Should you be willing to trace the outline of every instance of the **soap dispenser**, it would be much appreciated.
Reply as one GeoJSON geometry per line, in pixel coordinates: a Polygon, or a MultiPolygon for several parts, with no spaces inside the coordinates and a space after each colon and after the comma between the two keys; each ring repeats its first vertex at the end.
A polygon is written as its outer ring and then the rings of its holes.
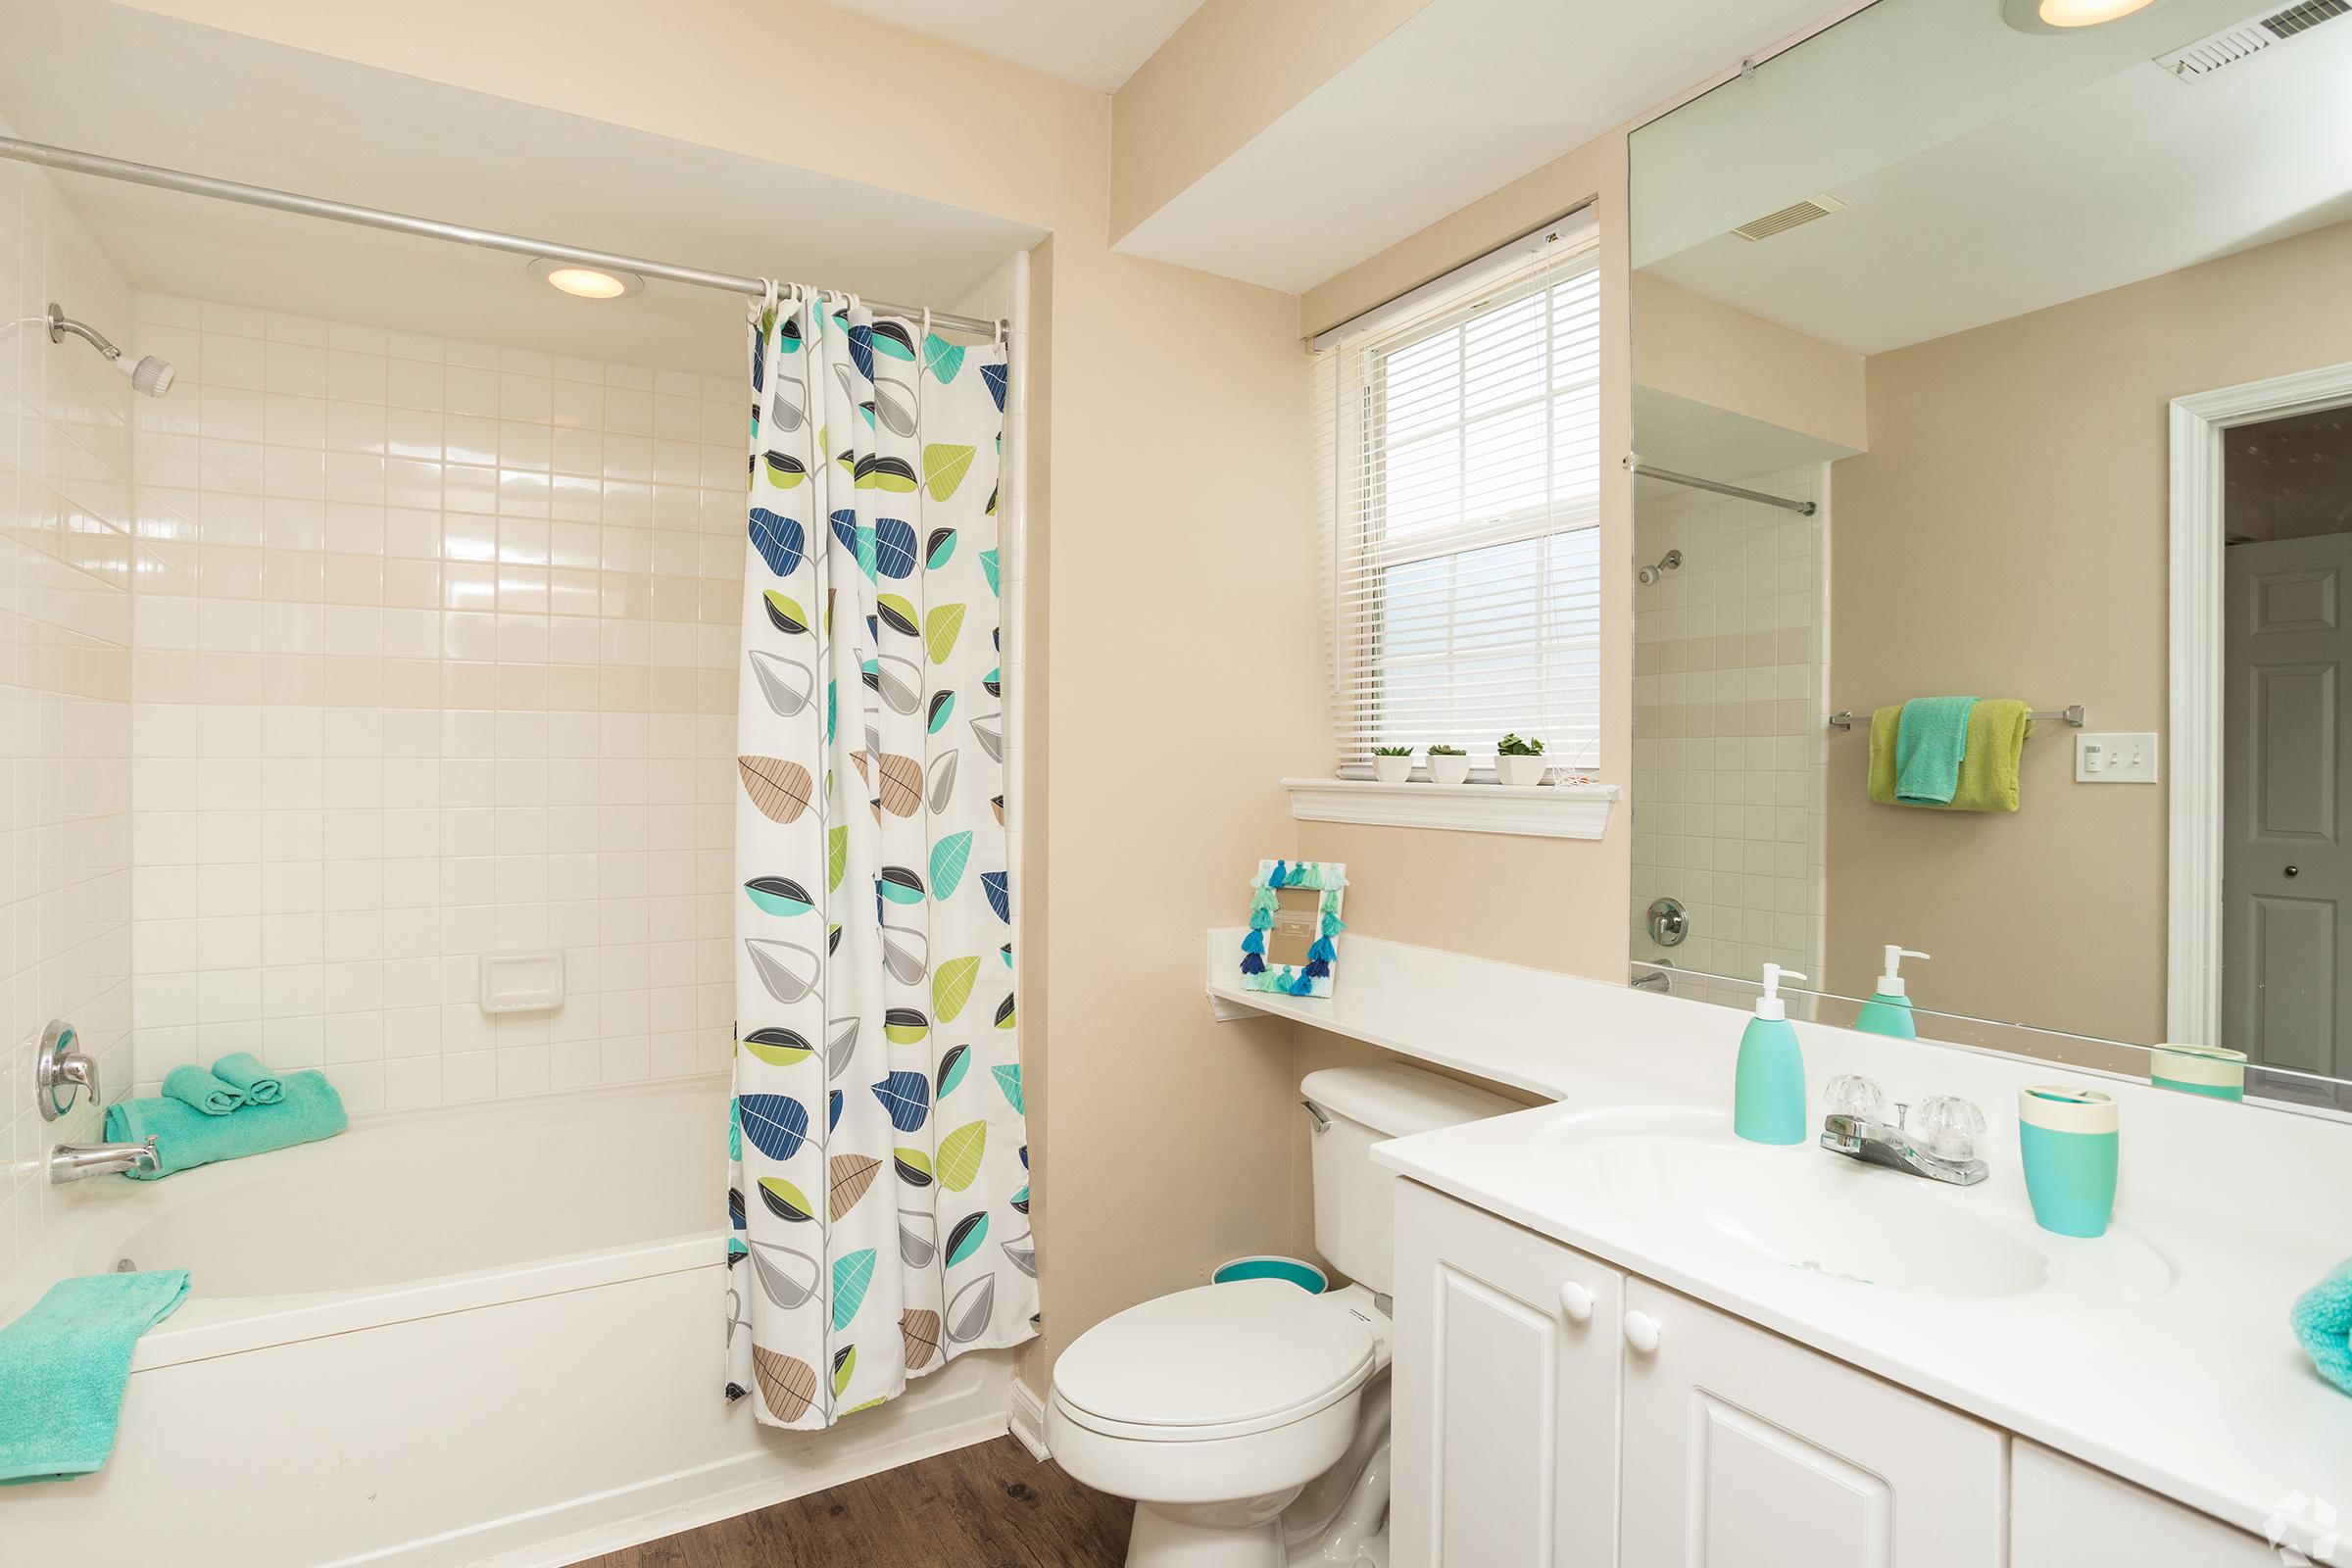
{"type": "Polygon", "coordinates": [[[1734,1130],[1743,1140],[1772,1145],[1796,1145],[1807,1141],[1805,1079],[1800,1045],[1778,990],[1782,978],[1804,980],[1807,976],[1772,963],[1763,964],[1763,991],[1741,1038],[1736,1072],[1734,1130]]]}
{"type": "Polygon", "coordinates": [[[1904,981],[1899,973],[1899,961],[1905,957],[1928,959],[1930,955],[1888,944],[1884,950],[1884,969],[1873,996],[1859,1009],[1853,1027],[1902,1040],[1915,1040],[1917,1036],[1915,1023],[1904,981]]]}

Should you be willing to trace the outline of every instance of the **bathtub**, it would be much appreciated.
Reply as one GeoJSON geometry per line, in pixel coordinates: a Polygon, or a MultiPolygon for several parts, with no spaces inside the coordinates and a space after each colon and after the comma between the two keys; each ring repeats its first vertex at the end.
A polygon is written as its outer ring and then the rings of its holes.
{"type": "Polygon", "coordinates": [[[57,1279],[118,1266],[189,1268],[193,1291],[176,1314],[139,1342],[114,1455],[103,1472],[72,1482],[0,1489],[0,1561],[38,1561],[104,1546],[202,1568],[564,1564],[1004,1433],[1012,1393],[1007,1355],[969,1355],[826,1434],[776,1433],[723,1400],[725,1080],[708,1078],[361,1118],[340,1138],[145,1183],[110,1178],[83,1184],[66,1215],[0,1284],[0,1322],[15,1317],[57,1279]]]}

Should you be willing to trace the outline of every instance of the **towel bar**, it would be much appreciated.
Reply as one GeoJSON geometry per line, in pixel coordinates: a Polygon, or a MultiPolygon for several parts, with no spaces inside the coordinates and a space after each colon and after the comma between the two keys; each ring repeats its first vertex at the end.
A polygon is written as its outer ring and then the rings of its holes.
{"type": "MultiPolygon", "coordinates": [[[[2034,710],[2029,713],[2029,719],[2038,721],[2061,721],[2072,727],[2081,728],[2086,723],[2083,705],[2072,705],[2058,710],[2034,710]]],[[[1856,720],[1853,710],[1841,710],[1831,715],[1828,720],[1829,726],[1843,731],[1851,731],[1856,720]]]]}

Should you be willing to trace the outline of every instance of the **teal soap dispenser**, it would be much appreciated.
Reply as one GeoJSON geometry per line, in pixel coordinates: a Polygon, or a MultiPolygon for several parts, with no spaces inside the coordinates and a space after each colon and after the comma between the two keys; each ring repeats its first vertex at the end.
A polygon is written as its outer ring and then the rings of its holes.
{"type": "Polygon", "coordinates": [[[1884,970],[1873,996],[1859,1007],[1854,1027],[1900,1040],[1916,1040],[1917,1035],[1911,1001],[1907,997],[1905,983],[1899,973],[1899,963],[1904,956],[1927,960],[1930,955],[1888,944],[1884,950],[1884,970]]]}
{"type": "Polygon", "coordinates": [[[1763,990],[1741,1038],[1736,1072],[1734,1130],[1743,1140],[1772,1145],[1794,1145],[1807,1141],[1806,1089],[1800,1045],[1777,987],[1784,977],[1804,981],[1807,976],[1772,963],[1763,964],[1763,990]]]}

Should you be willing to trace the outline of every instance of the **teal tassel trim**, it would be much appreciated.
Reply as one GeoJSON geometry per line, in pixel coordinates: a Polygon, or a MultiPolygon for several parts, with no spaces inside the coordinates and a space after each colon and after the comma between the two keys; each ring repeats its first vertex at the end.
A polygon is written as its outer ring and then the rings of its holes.
{"type": "Polygon", "coordinates": [[[1321,918],[1320,935],[1328,939],[1348,929],[1337,914],[1326,911],[1321,918]]]}
{"type": "Polygon", "coordinates": [[[1250,928],[1255,931],[1269,930],[1273,922],[1272,912],[1264,909],[1253,909],[1250,921],[1250,928]]]}
{"type": "Polygon", "coordinates": [[[1297,996],[1305,996],[1311,994],[1313,981],[1302,974],[1290,987],[1290,994],[1297,996]]]}
{"type": "Polygon", "coordinates": [[[1270,912],[1278,907],[1279,900],[1277,892],[1270,887],[1260,889],[1253,896],[1250,906],[1253,911],[1260,910],[1270,912]]]}
{"type": "Polygon", "coordinates": [[[1328,936],[1317,940],[1310,948],[1307,955],[1310,962],[1319,962],[1327,965],[1336,958],[1336,951],[1328,936]]]}
{"type": "Polygon", "coordinates": [[[1267,885],[1273,888],[1280,888],[1287,885],[1288,870],[1286,861],[1277,860],[1270,872],[1267,885]]]}
{"type": "Polygon", "coordinates": [[[1261,955],[1265,952],[1265,937],[1261,930],[1252,929],[1245,937],[1241,945],[1242,951],[1247,954],[1261,955]]]}

